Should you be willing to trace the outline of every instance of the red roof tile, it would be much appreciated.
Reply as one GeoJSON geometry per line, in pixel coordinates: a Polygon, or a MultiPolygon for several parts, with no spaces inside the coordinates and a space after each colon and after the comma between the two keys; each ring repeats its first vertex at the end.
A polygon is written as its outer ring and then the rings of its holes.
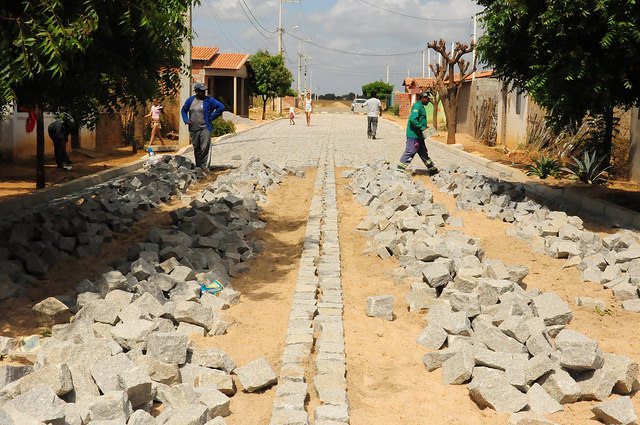
{"type": "Polygon", "coordinates": [[[208,61],[212,59],[219,49],[216,47],[211,47],[193,46],[191,55],[193,60],[197,60],[208,61]]]}
{"type": "Polygon", "coordinates": [[[220,54],[216,54],[212,61],[205,66],[205,68],[210,69],[230,69],[237,70],[241,68],[249,58],[251,56],[247,54],[223,53],[218,53],[220,54]]]}

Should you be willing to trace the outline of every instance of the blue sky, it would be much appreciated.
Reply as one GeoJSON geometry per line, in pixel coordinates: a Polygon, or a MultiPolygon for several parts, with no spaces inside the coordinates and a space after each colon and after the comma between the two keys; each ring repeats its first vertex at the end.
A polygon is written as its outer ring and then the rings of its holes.
{"type": "MultiPolygon", "coordinates": [[[[422,77],[422,54],[427,42],[443,38],[449,43],[453,41],[470,42],[473,33],[472,16],[482,9],[472,0],[445,0],[435,1],[413,0],[301,0],[301,3],[283,3],[284,52],[287,66],[294,75],[293,89],[297,86],[299,38],[312,40],[302,43],[303,54],[309,57],[307,86],[312,78],[313,92],[343,94],[353,91],[359,94],[363,84],[378,80],[386,81],[387,63],[390,69],[390,83],[402,92],[402,81],[408,74],[413,77],[422,77]]],[[[278,0],[201,0],[202,4],[193,10],[193,26],[196,33],[194,45],[219,47],[222,52],[246,53],[253,54],[260,48],[277,54],[278,0]]],[[[304,75],[300,84],[304,87],[304,75]]],[[[432,52],[432,63],[436,55],[432,52]]]]}

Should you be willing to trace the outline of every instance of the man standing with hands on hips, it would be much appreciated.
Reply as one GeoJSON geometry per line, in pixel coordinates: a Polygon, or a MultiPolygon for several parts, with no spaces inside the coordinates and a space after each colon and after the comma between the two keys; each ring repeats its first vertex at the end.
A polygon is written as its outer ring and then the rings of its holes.
{"type": "Polygon", "coordinates": [[[438,173],[438,169],[429,157],[425,142],[425,136],[432,134],[432,130],[428,127],[426,113],[424,106],[428,104],[431,97],[431,92],[425,92],[417,95],[417,102],[412,106],[406,129],[406,147],[397,166],[398,171],[405,171],[417,152],[427,168],[430,176],[438,173]]]}
{"type": "Polygon", "coordinates": [[[181,113],[184,123],[188,125],[192,143],[194,150],[195,163],[196,167],[209,168],[210,162],[211,133],[213,129],[212,121],[222,114],[225,109],[224,105],[216,99],[205,94],[207,87],[202,83],[196,83],[194,87],[195,95],[186,100],[182,108],[181,113]]]}

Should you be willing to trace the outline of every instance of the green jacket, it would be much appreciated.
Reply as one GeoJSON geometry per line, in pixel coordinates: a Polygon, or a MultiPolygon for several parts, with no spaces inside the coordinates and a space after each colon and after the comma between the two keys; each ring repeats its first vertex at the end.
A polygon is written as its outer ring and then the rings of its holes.
{"type": "Polygon", "coordinates": [[[410,115],[408,120],[406,132],[406,138],[413,138],[424,139],[423,130],[427,128],[427,122],[426,111],[423,104],[419,100],[412,106],[410,115]]]}

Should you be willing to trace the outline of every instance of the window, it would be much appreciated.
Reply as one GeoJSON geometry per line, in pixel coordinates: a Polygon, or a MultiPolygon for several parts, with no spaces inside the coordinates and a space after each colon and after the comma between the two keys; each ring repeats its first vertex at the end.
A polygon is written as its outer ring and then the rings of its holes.
{"type": "Polygon", "coordinates": [[[519,115],[521,114],[522,104],[522,94],[523,92],[519,89],[517,89],[516,92],[516,103],[515,107],[516,111],[516,114],[519,115]]]}

